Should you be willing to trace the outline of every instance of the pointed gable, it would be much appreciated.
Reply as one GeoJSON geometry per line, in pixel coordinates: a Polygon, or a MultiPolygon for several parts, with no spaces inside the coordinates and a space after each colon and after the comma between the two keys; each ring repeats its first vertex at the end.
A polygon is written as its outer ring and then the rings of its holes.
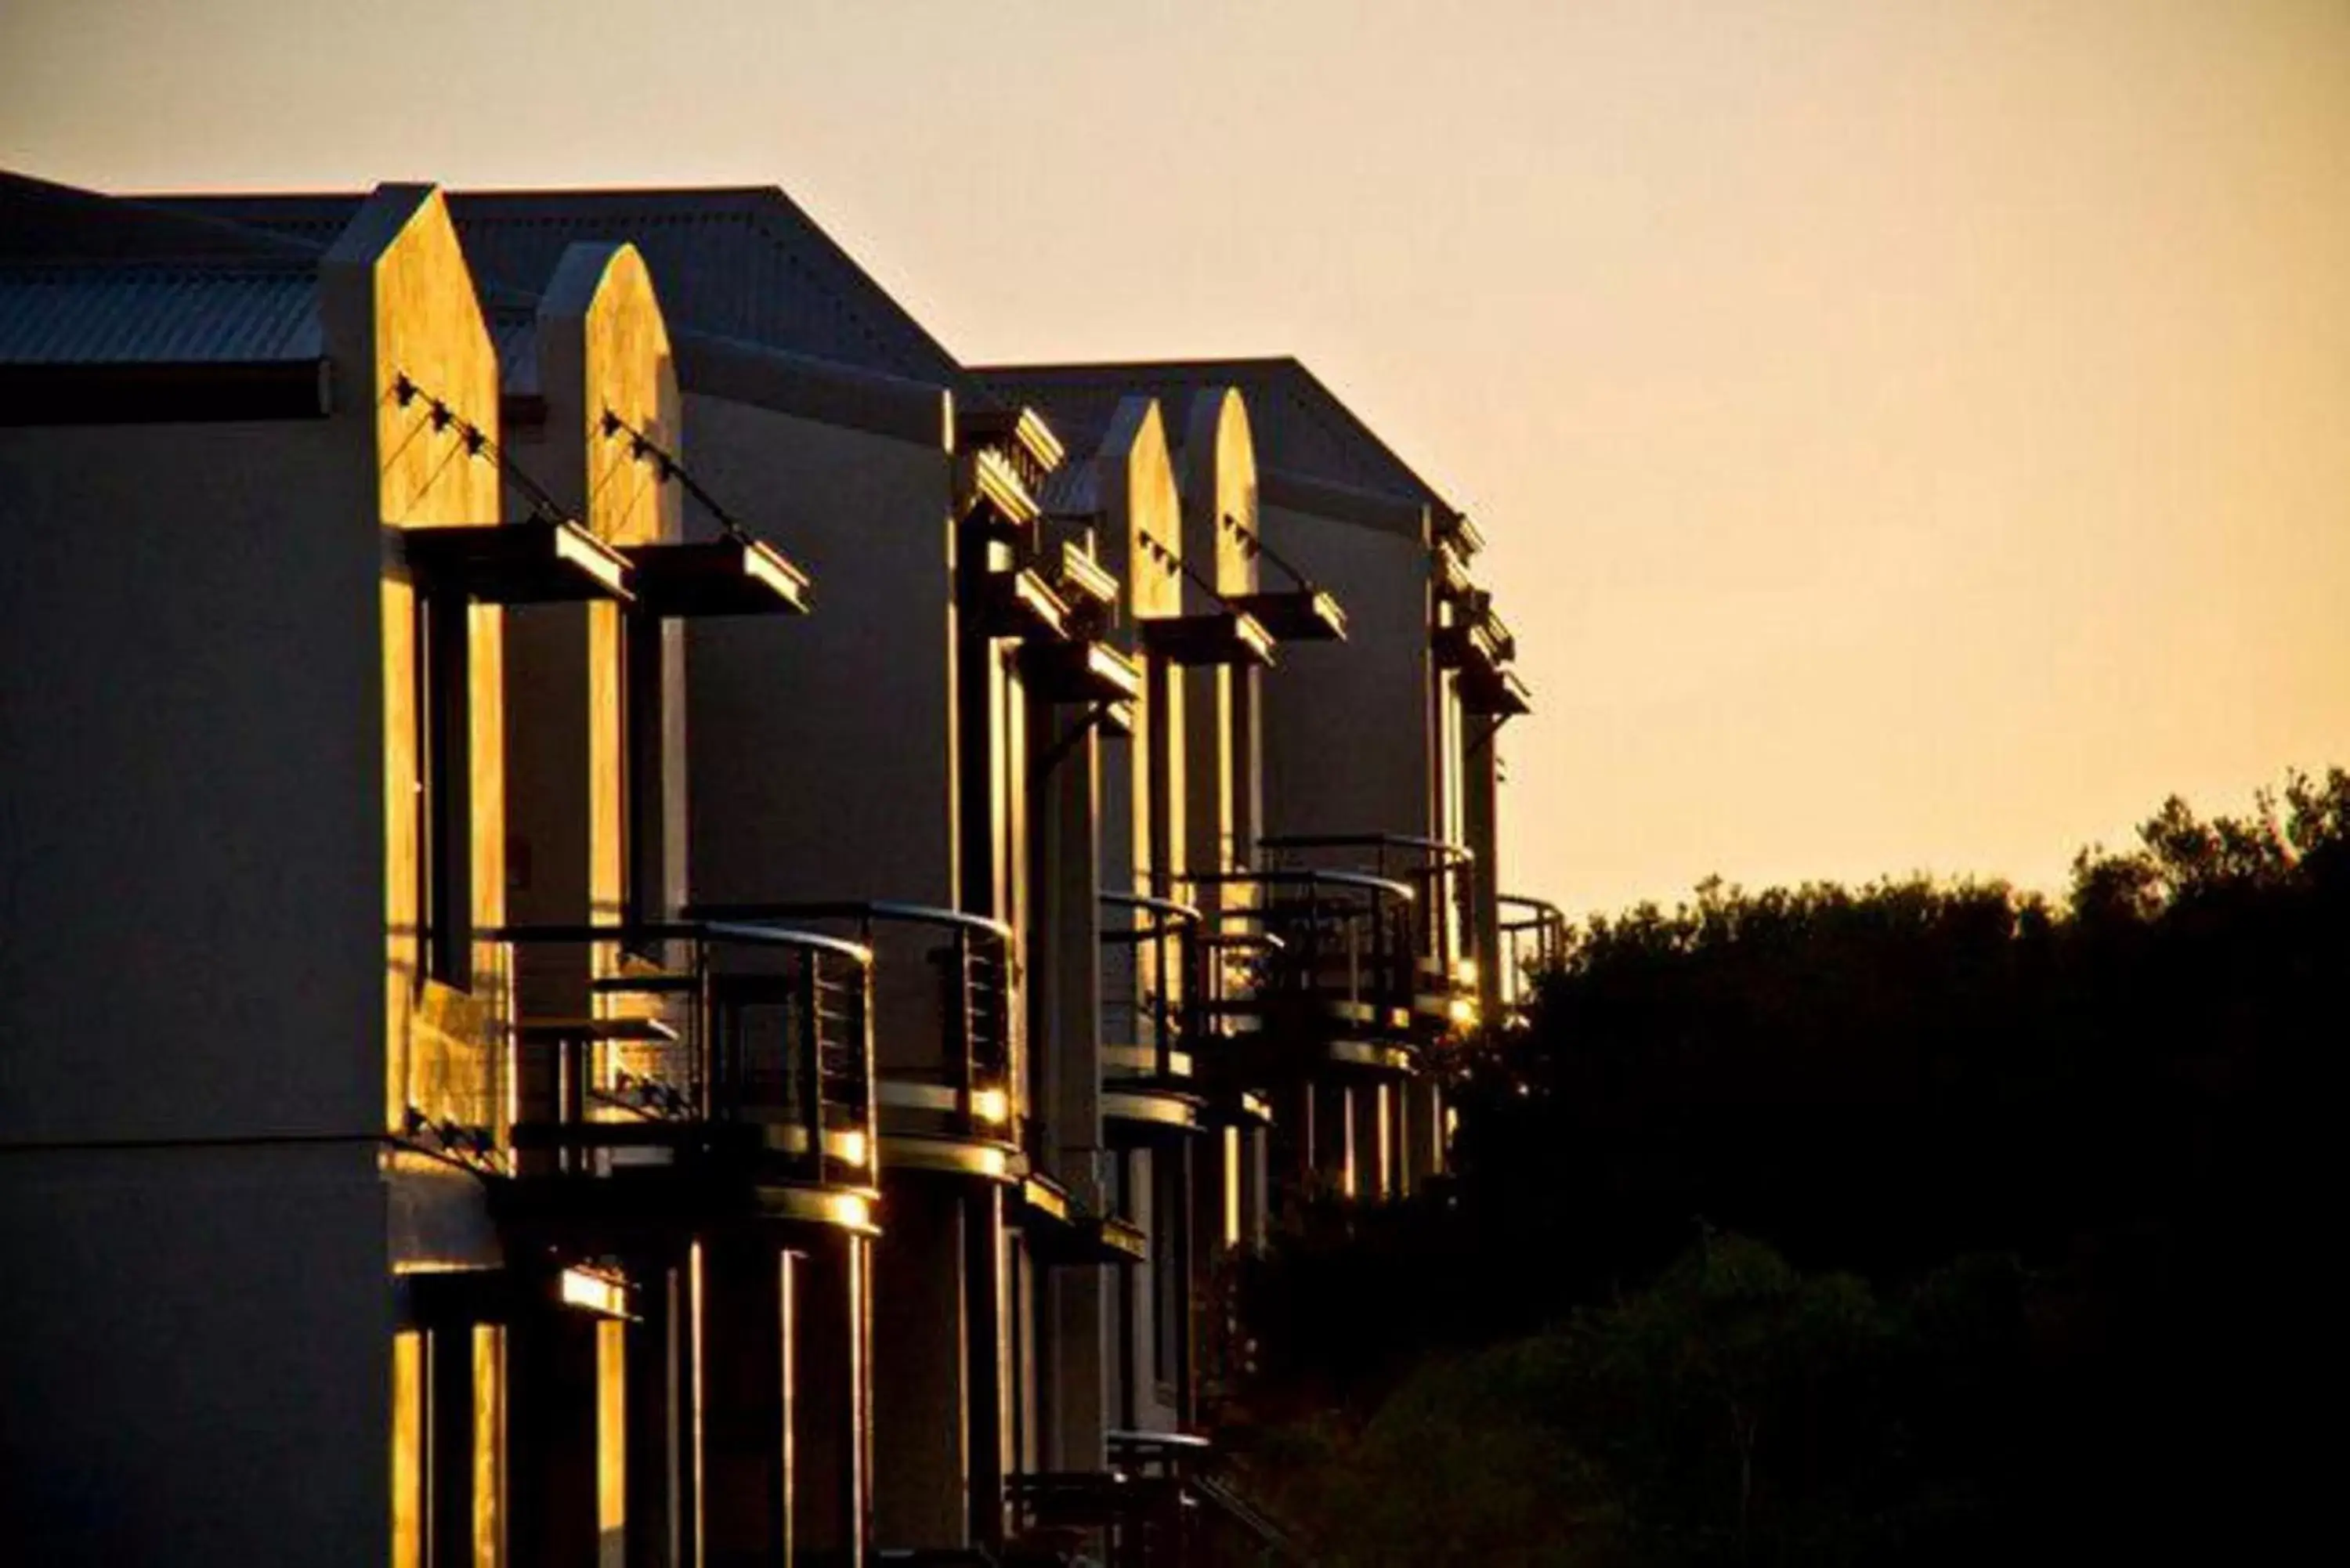
{"type": "Polygon", "coordinates": [[[1003,400],[1034,403],[1071,440],[1103,431],[1120,399],[1130,393],[1156,397],[1170,408],[1188,408],[1197,392],[1222,387],[1236,388],[1246,401],[1258,461],[1269,471],[1420,507],[1451,510],[1443,498],[1299,360],[1283,358],[973,368],[972,377],[1003,400]]]}
{"type": "MultiPolygon", "coordinates": [[[[568,246],[580,243],[634,244],[657,281],[671,327],[937,386],[958,387],[965,377],[953,357],[779,188],[740,188],[454,193],[449,200],[469,261],[484,284],[535,291],[553,274],[568,246]]],[[[322,239],[339,230],[358,202],[356,196],[226,196],[156,198],[158,204],[296,236],[322,239]]]]}

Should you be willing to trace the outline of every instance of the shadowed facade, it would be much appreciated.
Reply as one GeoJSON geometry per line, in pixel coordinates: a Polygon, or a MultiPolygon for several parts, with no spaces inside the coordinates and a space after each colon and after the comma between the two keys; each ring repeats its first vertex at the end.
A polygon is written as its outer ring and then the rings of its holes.
{"type": "MultiPolygon", "coordinates": [[[[1285,1545],[1216,1472],[1214,1403],[1245,1370],[1225,1285],[1283,1208],[1314,1192],[1378,1200],[1442,1168],[1448,1058],[1462,1030],[1505,1005],[1492,863],[1494,729],[1524,705],[1504,631],[1467,571],[1476,535],[1294,361],[967,372],[779,192],[756,191],[115,199],[12,182],[16,224],[0,262],[0,444],[11,533],[40,536],[57,568],[10,626],[29,649],[189,570],[179,494],[213,494],[237,562],[268,564],[240,619],[190,621],[176,659],[307,664],[290,706],[207,681],[244,763],[198,782],[240,853],[119,858],[99,880],[156,908],[255,888],[262,863],[369,874],[390,955],[377,1049],[344,1023],[292,1058],[325,1085],[378,1052],[385,1104],[310,1213],[322,1248],[384,1235],[380,1262],[306,1282],[245,1327],[196,1303],[179,1253],[93,1261],[15,1343],[61,1345],[112,1268],[146,1282],[227,1356],[275,1322],[333,1324],[343,1446],[205,1474],[231,1513],[332,1459],[339,1489],[311,1496],[368,1532],[296,1532],[400,1563],[858,1563],[880,1549],[1024,1559],[1081,1544],[1118,1563],[1194,1563],[1285,1545]],[[270,775],[371,713],[351,769],[270,775]],[[319,582],[365,581],[368,620],[294,570],[316,555],[319,582]],[[104,519],[148,550],[64,553],[104,519]]],[[[75,1116],[18,1116],[5,1155],[69,1204],[9,1203],[10,1255],[50,1262],[125,1160],[202,1215],[220,1161],[328,1161],[340,1144],[116,1150],[145,1124],[15,1043],[63,1015],[66,992],[37,975],[8,991],[10,1067],[75,1116]]],[[[21,820],[54,823],[21,877],[71,929],[128,942],[73,880],[109,864],[79,799],[140,811],[150,737],[118,714],[8,783],[21,820]]],[[[134,1409],[127,1384],[26,1458],[138,1489],[172,1450],[101,1430],[134,1409]]],[[[27,738],[174,669],[123,647],[24,712],[27,738]]],[[[140,1084],[176,978],[117,995],[120,1079],[140,1084]]],[[[305,1007],[364,980],[347,929],[301,921],[305,1007]]],[[[234,1533],[186,1537],[194,1493],[158,1482],[154,1524],[204,1561],[261,1550],[234,1533]]],[[[109,1549],[64,1490],[35,1514],[66,1558],[109,1549]]],[[[211,1139],[236,1143],[241,1100],[199,1053],[211,1139]]],[[[255,1424],[290,1386],[238,1388],[255,1424]]]]}

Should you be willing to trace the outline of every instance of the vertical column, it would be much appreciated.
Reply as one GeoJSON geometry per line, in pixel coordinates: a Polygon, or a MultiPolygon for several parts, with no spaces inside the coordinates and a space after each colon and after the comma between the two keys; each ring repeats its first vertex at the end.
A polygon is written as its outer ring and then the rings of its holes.
{"type": "Polygon", "coordinates": [[[1391,1197],[1406,1196],[1413,1189],[1414,1182],[1409,1168],[1410,1121],[1409,1102],[1414,1083],[1407,1080],[1391,1087],[1388,1096],[1389,1119],[1388,1149],[1391,1197]]]}
{"type": "Polygon", "coordinates": [[[1312,1154],[1315,1173],[1325,1193],[1350,1198],[1357,1194],[1358,1167],[1355,1138],[1354,1091],[1343,1085],[1317,1082],[1312,1085],[1312,1154]]]}
{"type": "Polygon", "coordinates": [[[1045,1272],[1043,1278],[1055,1322],[1052,1397],[1055,1418],[1042,1452],[1045,1468],[1066,1470],[1098,1470],[1107,1465],[1106,1435],[1111,1424],[1109,1397],[1114,1370],[1109,1292],[1118,1277],[1113,1270],[1102,1267],[1062,1267],[1045,1272]]]}
{"type": "Polygon", "coordinates": [[[687,1404],[682,1396],[688,1365],[689,1307],[685,1271],[665,1257],[632,1266],[639,1321],[628,1328],[626,1432],[628,1562],[630,1568],[687,1568],[687,1404]]]}
{"type": "Polygon", "coordinates": [[[991,1550],[1000,1548],[1005,1534],[1005,1492],[1010,1441],[1011,1350],[1006,1306],[1005,1248],[1001,1189],[991,1184],[967,1194],[963,1233],[968,1303],[971,1458],[970,1464],[970,1529],[972,1541],[991,1550]]]}
{"type": "Polygon", "coordinates": [[[1269,1221],[1272,1205],[1273,1148],[1276,1130],[1274,1126],[1245,1127],[1241,1131],[1240,1190],[1241,1247],[1249,1253],[1261,1252],[1269,1241],[1269,1221]]]}
{"type": "Polygon", "coordinates": [[[874,1252],[873,1340],[878,1368],[873,1407],[876,1446],[887,1459],[872,1474],[877,1538],[887,1548],[948,1550],[966,1547],[970,1537],[971,1426],[968,1385],[969,1344],[963,1207],[953,1179],[899,1173],[885,1175],[886,1233],[874,1252]]]}
{"type": "Polygon", "coordinates": [[[867,1282],[864,1237],[845,1234],[828,1239],[801,1258],[795,1319],[794,1441],[796,1552],[816,1554],[841,1568],[862,1568],[871,1522],[866,1463],[870,1425],[867,1405],[867,1282]]]}
{"type": "Polygon", "coordinates": [[[425,1511],[429,1537],[427,1561],[433,1568],[471,1568],[473,1562],[476,1460],[475,1381],[473,1324],[462,1321],[436,1324],[425,1337],[426,1358],[425,1511]]]}
{"type": "Polygon", "coordinates": [[[510,1545],[516,1563],[592,1563],[600,1561],[598,1320],[586,1314],[536,1302],[519,1310],[509,1330],[510,1545]]]}
{"type": "MultiPolygon", "coordinates": [[[[1174,1226],[1171,1288],[1163,1297],[1175,1320],[1171,1326],[1173,1348],[1174,1416],[1179,1429],[1191,1430],[1197,1420],[1196,1389],[1199,1328],[1197,1304],[1201,1296],[1200,1259],[1193,1199],[1201,1185],[1194,1137],[1183,1137],[1159,1149],[1156,1158],[1168,1159],[1173,1166],[1164,1221],[1174,1226]]],[[[1154,1214],[1154,1224],[1163,1218],[1154,1214]]]]}
{"type": "Polygon", "coordinates": [[[705,1559],[708,1568],[784,1568],[791,1560],[792,1460],[789,1423],[792,1400],[791,1330],[795,1294],[792,1260],[771,1241],[754,1235],[715,1238],[706,1250],[702,1386],[702,1469],[705,1559]]]}
{"type": "Polygon", "coordinates": [[[1497,1025],[1501,1018],[1502,962],[1499,896],[1503,892],[1498,857],[1498,740],[1501,720],[1478,716],[1464,721],[1466,790],[1464,831],[1466,842],[1475,858],[1471,869],[1473,955],[1479,964],[1477,991],[1481,1019],[1487,1027],[1497,1025]]]}
{"type": "Polygon", "coordinates": [[[1409,1080],[1401,1089],[1406,1109],[1403,1156],[1408,1181],[1416,1186],[1430,1176],[1440,1174],[1444,1168],[1443,1096],[1441,1085],[1432,1079],[1409,1080]]]}
{"type": "Polygon", "coordinates": [[[1316,1155],[1316,1096],[1311,1081],[1298,1080],[1282,1085],[1272,1096],[1274,1121],[1266,1135],[1269,1174],[1265,1201],[1268,1213],[1279,1214],[1313,1185],[1322,1166],[1316,1155]]]}
{"type": "Polygon", "coordinates": [[[1353,1195],[1365,1201],[1381,1201],[1391,1196],[1389,1157],[1391,1151],[1389,1102],[1392,1090],[1388,1084],[1360,1084],[1348,1090],[1352,1144],[1353,1195]]]}

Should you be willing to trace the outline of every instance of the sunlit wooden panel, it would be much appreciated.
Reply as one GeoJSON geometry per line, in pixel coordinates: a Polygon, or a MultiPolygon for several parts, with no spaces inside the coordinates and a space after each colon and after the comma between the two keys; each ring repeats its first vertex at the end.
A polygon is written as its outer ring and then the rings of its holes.
{"type": "Polygon", "coordinates": [[[395,1333],[392,1357],[390,1485],[392,1568],[423,1568],[424,1524],[424,1335],[419,1331],[395,1333]]]}

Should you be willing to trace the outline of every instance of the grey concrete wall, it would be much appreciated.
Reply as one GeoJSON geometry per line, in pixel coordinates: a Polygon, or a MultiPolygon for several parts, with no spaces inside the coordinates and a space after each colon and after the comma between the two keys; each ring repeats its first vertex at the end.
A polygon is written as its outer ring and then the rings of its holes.
{"type": "Polygon", "coordinates": [[[1264,537],[1339,597],[1350,622],[1347,642],[1285,646],[1262,680],[1266,834],[1380,832],[1426,835],[1434,826],[1427,551],[1416,539],[1269,504],[1263,511],[1264,537]]]}
{"type": "Polygon", "coordinates": [[[391,1316],[383,1184],[372,1139],[384,1120],[382,720],[377,701],[380,546],[373,531],[334,521],[368,516],[367,474],[341,481],[327,425],[274,425],[0,431],[0,1528],[26,1563],[382,1562],[390,1552],[385,1478],[391,1316]],[[346,1141],[68,1150],[61,1143],[252,1138],[271,1134],[346,1141]]]}
{"type": "Polygon", "coordinates": [[[347,520],[369,515],[365,491],[340,495],[326,424],[0,431],[0,1131],[5,1143],[372,1131],[383,1119],[382,1001],[383,838],[377,537],[347,520]]]}
{"type": "MultiPolygon", "coordinates": [[[[688,629],[691,897],[707,900],[884,897],[944,906],[954,903],[948,459],[944,451],[839,429],[688,392],[686,459],[704,486],[812,575],[814,613],[806,618],[701,620],[688,629]]],[[[690,514],[689,535],[704,534],[708,519],[690,514]]]]}
{"type": "MultiPolygon", "coordinates": [[[[422,440],[428,411],[390,396],[393,375],[408,369],[484,421],[494,418],[494,365],[445,214],[431,192],[406,187],[373,196],[320,266],[320,321],[332,362],[335,415],[318,421],[0,431],[0,1522],[10,1550],[36,1562],[382,1562],[415,1535],[416,1508],[393,1490],[396,1266],[482,1264],[494,1251],[477,1185],[388,1156],[383,1139],[408,1105],[440,1095],[452,1036],[475,1012],[416,985],[410,597],[380,525],[496,521],[496,483],[486,464],[447,462],[454,433],[422,440]]],[[[496,797],[495,614],[473,615],[475,799],[496,797]]],[[[497,833],[477,818],[471,845],[477,924],[495,919],[503,874],[497,833]]]]}
{"type": "Polygon", "coordinates": [[[8,1275],[0,1313],[0,1557],[26,1563],[380,1564],[390,1558],[387,1489],[391,1314],[383,1263],[383,1199],[371,1147],[328,1146],[0,1158],[0,1254],[8,1275]]]}

